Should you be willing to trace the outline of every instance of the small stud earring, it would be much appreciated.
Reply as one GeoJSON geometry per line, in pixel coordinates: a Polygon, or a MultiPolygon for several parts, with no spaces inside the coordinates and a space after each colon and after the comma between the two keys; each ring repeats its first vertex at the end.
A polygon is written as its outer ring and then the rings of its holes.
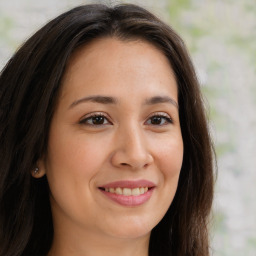
{"type": "Polygon", "coordinates": [[[39,168],[37,166],[34,170],[34,174],[38,174],[39,172],[39,168]]]}

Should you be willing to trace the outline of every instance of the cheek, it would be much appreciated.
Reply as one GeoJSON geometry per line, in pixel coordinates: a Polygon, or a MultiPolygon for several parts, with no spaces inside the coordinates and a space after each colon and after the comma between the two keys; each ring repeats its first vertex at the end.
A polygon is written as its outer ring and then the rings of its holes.
{"type": "Polygon", "coordinates": [[[50,188],[53,196],[63,195],[63,197],[70,198],[73,200],[82,194],[87,197],[93,177],[97,174],[98,167],[103,157],[103,152],[98,149],[99,145],[90,140],[88,140],[80,134],[78,136],[74,136],[74,134],[70,134],[66,131],[52,131],[49,141],[46,164],[46,172],[50,188]]]}
{"type": "Polygon", "coordinates": [[[51,193],[52,200],[52,205],[55,209],[55,213],[61,209],[68,214],[72,214],[72,216],[79,216],[86,211],[89,205],[94,203],[91,197],[91,191],[93,188],[93,181],[95,177],[100,169],[99,167],[104,159],[104,152],[99,149],[99,145],[93,141],[81,135],[77,136],[72,135],[68,136],[68,133],[51,133],[51,136],[48,146],[48,152],[46,164],[46,173],[51,193]],[[86,204],[82,202],[87,202],[86,204]]]}
{"type": "Polygon", "coordinates": [[[176,139],[167,141],[167,139],[161,148],[158,152],[158,167],[161,173],[160,178],[161,176],[161,182],[163,189],[161,192],[162,204],[161,206],[166,212],[169,207],[173,199],[177,189],[179,177],[183,160],[183,142],[181,137],[176,139]]]}
{"type": "Polygon", "coordinates": [[[181,137],[180,137],[170,140],[165,140],[165,141],[160,148],[160,146],[158,147],[159,149],[157,153],[159,162],[159,167],[162,172],[163,176],[167,179],[174,177],[178,175],[179,175],[181,169],[183,158],[183,142],[181,137]]]}
{"type": "Polygon", "coordinates": [[[66,175],[73,176],[73,178],[77,177],[81,178],[81,176],[88,176],[92,174],[95,170],[100,161],[103,157],[103,152],[99,150],[99,145],[93,141],[82,136],[75,137],[74,135],[71,136],[59,134],[52,134],[52,138],[50,141],[48,148],[48,165],[50,169],[54,172],[60,172],[66,175]]]}

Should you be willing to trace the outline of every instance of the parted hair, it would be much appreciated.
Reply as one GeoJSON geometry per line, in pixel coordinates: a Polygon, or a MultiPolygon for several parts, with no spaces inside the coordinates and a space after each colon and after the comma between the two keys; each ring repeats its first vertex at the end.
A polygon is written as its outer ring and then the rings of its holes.
{"type": "Polygon", "coordinates": [[[50,21],[26,41],[16,52],[2,70],[0,76],[0,256],[11,256],[46,255],[51,247],[54,232],[49,197],[47,178],[36,179],[31,176],[31,172],[36,166],[36,162],[47,151],[47,146],[49,129],[61,86],[62,78],[69,60],[76,49],[98,38],[113,37],[123,41],[132,40],[144,40],[154,45],[168,58],[170,65],[174,72],[178,87],[179,116],[184,146],[184,156],[177,191],[173,201],[164,217],[151,233],[149,249],[149,256],[209,256],[209,238],[208,229],[213,197],[214,175],[214,151],[209,133],[208,122],[204,104],[196,74],[192,63],[183,41],[172,28],[148,11],[136,5],[128,4],[109,6],[97,4],[79,6],[64,13],[50,21]]]}

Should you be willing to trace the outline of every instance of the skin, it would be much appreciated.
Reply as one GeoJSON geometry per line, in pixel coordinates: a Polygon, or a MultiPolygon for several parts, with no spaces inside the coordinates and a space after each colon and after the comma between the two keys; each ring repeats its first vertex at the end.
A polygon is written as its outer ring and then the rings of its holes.
{"type": "Polygon", "coordinates": [[[72,255],[86,256],[111,255],[137,255],[144,256],[148,255],[149,240],[151,231],[163,217],[170,205],[176,192],[183,156],[183,143],[179,121],[177,87],[174,75],[167,58],[156,48],[147,42],[141,41],[121,41],[115,38],[103,38],[92,42],[76,51],[69,62],[63,80],[61,92],[51,125],[50,129],[47,153],[38,163],[40,171],[36,176],[40,177],[46,174],[49,183],[51,204],[54,224],[54,241],[49,255],[61,256],[72,255]],[[145,179],[157,184],[151,197],[147,202],[139,206],[130,207],[120,205],[106,197],[98,188],[100,185],[119,180],[138,180],[145,179]],[[114,97],[117,102],[113,103],[85,101],[80,99],[96,95],[114,97]],[[148,103],[148,99],[156,96],[169,97],[171,101],[148,103]],[[91,114],[104,115],[102,124],[96,123],[90,118],[91,114]],[[160,115],[160,123],[156,123],[152,117],[160,115]]]}

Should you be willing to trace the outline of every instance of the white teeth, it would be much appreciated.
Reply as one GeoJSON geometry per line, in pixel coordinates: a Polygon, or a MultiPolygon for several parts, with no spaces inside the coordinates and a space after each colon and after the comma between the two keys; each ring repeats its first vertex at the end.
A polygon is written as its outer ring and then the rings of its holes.
{"type": "Polygon", "coordinates": [[[148,187],[132,188],[134,189],[128,188],[123,188],[117,187],[119,188],[105,188],[106,193],[107,192],[114,193],[119,195],[132,196],[130,195],[134,196],[138,196],[143,194],[147,192],[148,191],[148,187]]]}
{"type": "Polygon", "coordinates": [[[144,194],[145,193],[145,189],[143,188],[144,187],[140,188],[140,194],[144,194]]]}
{"type": "Polygon", "coordinates": [[[123,188],[123,195],[128,196],[130,196],[132,193],[131,189],[129,188],[123,188]]]}
{"type": "Polygon", "coordinates": [[[131,189],[133,190],[131,191],[133,196],[137,196],[140,195],[140,189],[138,188],[133,188],[135,189],[131,189]]]}
{"type": "Polygon", "coordinates": [[[115,193],[121,195],[122,194],[122,190],[119,186],[117,189],[116,187],[115,193]]]}

